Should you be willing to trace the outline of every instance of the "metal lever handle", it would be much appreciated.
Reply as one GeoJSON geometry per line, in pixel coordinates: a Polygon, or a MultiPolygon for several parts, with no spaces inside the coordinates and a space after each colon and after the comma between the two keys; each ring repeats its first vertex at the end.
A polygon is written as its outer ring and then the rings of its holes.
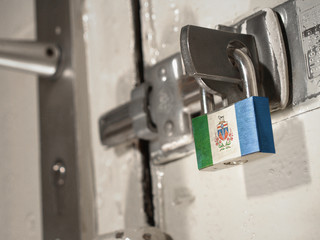
{"type": "Polygon", "coordinates": [[[27,41],[0,40],[0,66],[22,71],[38,74],[45,77],[50,77],[56,74],[57,71],[61,53],[59,48],[56,45],[48,43],[43,43],[27,41]]]}

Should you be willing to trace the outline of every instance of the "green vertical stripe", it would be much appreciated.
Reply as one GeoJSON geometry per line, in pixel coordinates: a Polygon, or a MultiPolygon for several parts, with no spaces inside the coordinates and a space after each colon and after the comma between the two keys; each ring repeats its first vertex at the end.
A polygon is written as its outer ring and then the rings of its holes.
{"type": "Polygon", "coordinates": [[[208,123],[207,115],[202,115],[200,116],[192,119],[192,124],[194,137],[196,152],[198,167],[198,169],[202,169],[213,165],[210,140],[209,130],[208,123]]]}

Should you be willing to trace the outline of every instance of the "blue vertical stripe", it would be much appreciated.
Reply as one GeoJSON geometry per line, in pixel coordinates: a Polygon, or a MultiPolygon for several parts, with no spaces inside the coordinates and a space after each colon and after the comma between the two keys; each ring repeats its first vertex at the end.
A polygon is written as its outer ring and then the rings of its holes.
{"type": "Polygon", "coordinates": [[[254,98],[250,97],[239,102],[235,103],[235,108],[237,123],[239,140],[241,153],[242,156],[259,151],[260,147],[259,146],[259,141],[257,131],[257,127],[254,106],[254,98]]]}
{"type": "Polygon", "coordinates": [[[250,97],[235,104],[235,109],[237,121],[238,131],[241,153],[242,156],[252,153],[258,152],[275,153],[274,143],[273,136],[271,118],[269,108],[269,102],[267,98],[261,97],[250,97]]]}
{"type": "Polygon", "coordinates": [[[263,152],[271,153],[275,153],[275,149],[274,142],[272,127],[271,117],[269,107],[269,102],[267,98],[259,97],[254,97],[254,104],[256,116],[257,130],[259,139],[260,151],[263,152]]]}

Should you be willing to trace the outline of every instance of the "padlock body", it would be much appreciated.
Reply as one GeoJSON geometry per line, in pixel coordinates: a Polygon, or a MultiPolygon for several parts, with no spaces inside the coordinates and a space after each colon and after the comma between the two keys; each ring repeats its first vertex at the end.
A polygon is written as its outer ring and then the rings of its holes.
{"type": "Polygon", "coordinates": [[[194,118],[192,122],[195,144],[198,166],[199,170],[211,170],[220,169],[239,164],[258,158],[262,153],[275,153],[273,134],[268,98],[260,97],[250,97],[221,110],[194,118]]]}

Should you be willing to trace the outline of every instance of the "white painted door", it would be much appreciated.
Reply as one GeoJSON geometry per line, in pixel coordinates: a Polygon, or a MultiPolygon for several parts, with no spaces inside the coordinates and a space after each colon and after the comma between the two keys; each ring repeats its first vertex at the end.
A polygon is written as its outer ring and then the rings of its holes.
{"type": "Polygon", "coordinates": [[[119,0],[98,1],[86,0],[83,6],[83,16],[84,36],[86,44],[89,102],[91,125],[91,135],[92,143],[95,190],[97,236],[128,228],[136,228],[146,225],[143,207],[142,172],[142,163],[140,154],[135,145],[125,143],[119,146],[108,149],[100,143],[98,120],[104,113],[130,100],[130,92],[138,80],[136,74],[134,54],[134,36],[131,1],[119,0]]]}
{"type": "MultiPolygon", "coordinates": [[[[39,152],[40,146],[39,141],[38,118],[37,77],[23,73],[14,72],[1,68],[0,71],[0,194],[0,239],[13,239],[40,240],[42,235],[42,229],[40,181],[40,165],[39,152]]],[[[17,0],[11,1],[0,1],[0,39],[23,39],[34,40],[36,30],[34,4],[34,0],[21,1],[17,0]]]]}
{"type": "MultiPolygon", "coordinates": [[[[314,98],[294,107],[289,107],[286,111],[277,113],[272,115],[274,135],[277,153],[273,156],[260,159],[254,162],[215,172],[206,172],[198,171],[195,154],[174,162],[161,166],[152,166],[156,223],[159,227],[168,233],[175,239],[193,240],[198,239],[224,239],[228,240],[267,239],[289,240],[296,239],[320,239],[320,209],[318,205],[320,198],[320,160],[320,144],[318,138],[320,131],[318,123],[320,118],[319,98],[314,98]]],[[[141,0],[142,11],[141,15],[143,30],[143,48],[145,66],[150,66],[180,50],[179,42],[181,26],[189,24],[212,28],[219,24],[228,25],[265,7],[273,7],[283,2],[282,0],[264,1],[258,0],[254,1],[246,0],[242,1],[174,0],[167,1],[141,0]]]]}
{"type": "MultiPolygon", "coordinates": [[[[277,155],[244,165],[215,172],[202,172],[197,169],[195,154],[180,160],[161,166],[152,165],[154,202],[156,225],[176,239],[192,240],[197,239],[282,239],[320,239],[320,209],[318,205],[320,198],[320,163],[318,159],[320,152],[318,137],[320,130],[318,124],[320,116],[319,98],[312,98],[302,104],[272,115],[277,155]]],[[[125,144],[108,150],[100,144],[97,120],[103,113],[129,100],[131,90],[137,80],[134,58],[134,41],[131,2],[123,0],[101,0],[97,1],[85,0],[83,4],[83,24],[85,31],[91,129],[90,127],[94,162],[97,235],[101,235],[121,229],[146,226],[143,204],[141,155],[135,146],[125,144]]],[[[0,147],[1,167],[0,172],[1,185],[0,216],[0,239],[41,239],[41,220],[38,128],[36,84],[35,78],[16,73],[10,73],[1,70],[0,109],[1,130],[0,147]]],[[[179,51],[180,28],[187,24],[213,28],[218,24],[230,24],[265,7],[272,7],[284,1],[280,0],[263,1],[259,0],[228,1],[208,0],[171,0],[165,1],[141,0],[141,13],[143,49],[145,66],[150,66],[179,51]]],[[[33,2],[27,1],[22,4],[15,1],[2,1],[0,15],[2,28],[11,32],[0,31],[2,37],[34,38],[33,2]],[[13,16],[8,13],[20,13],[13,16]],[[8,21],[11,27],[7,29],[8,21]]],[[[313,84],[314,91],[319,90],[313,84]]]]}

